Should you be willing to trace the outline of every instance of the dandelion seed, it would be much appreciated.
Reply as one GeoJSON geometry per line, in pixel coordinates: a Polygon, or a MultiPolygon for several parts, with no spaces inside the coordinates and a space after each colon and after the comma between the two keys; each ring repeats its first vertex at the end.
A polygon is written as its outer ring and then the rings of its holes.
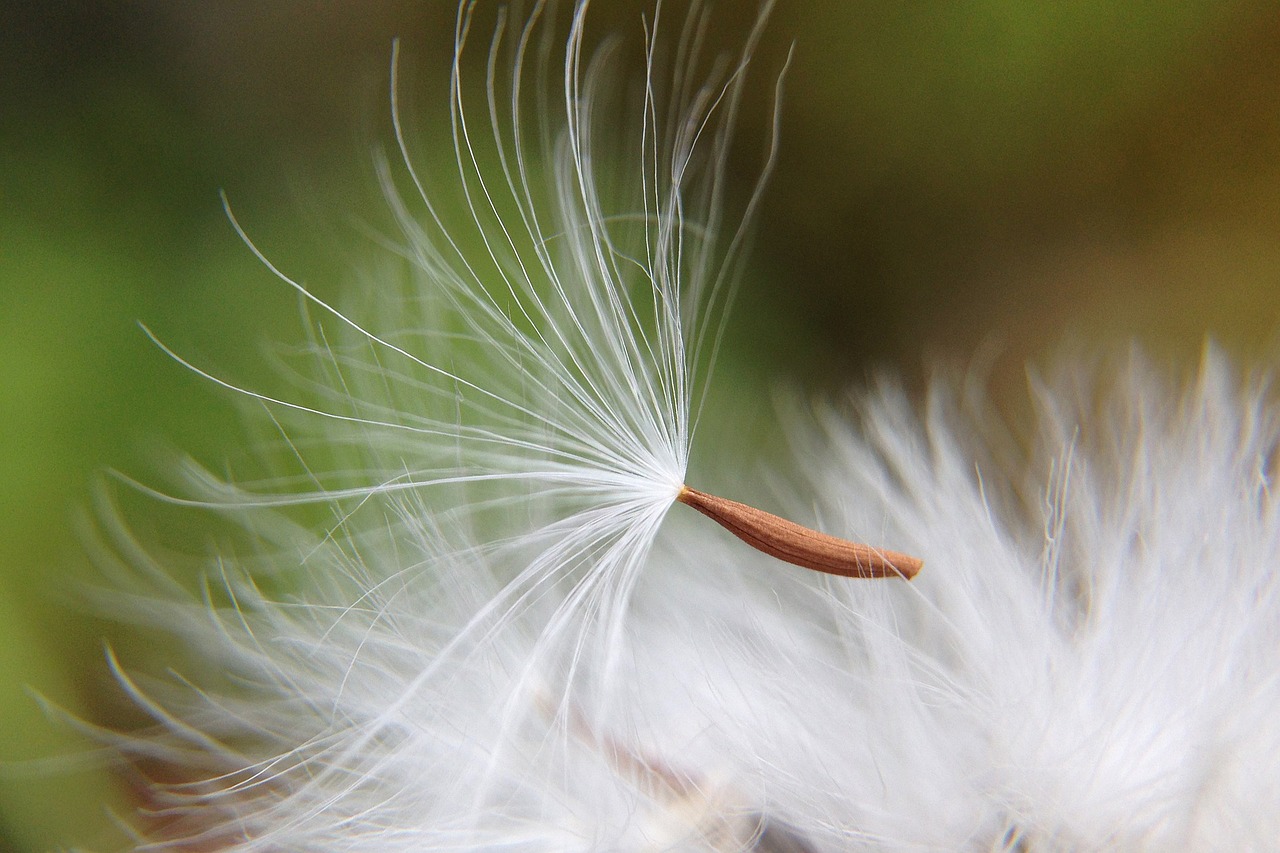
{"type": "Polygon", "coordinates": [[[476,4],[459,9],[449,110],[461,205],[447,210],[415,167],[393,84],[392,122],[402,164],[380,163],[400,233],[385,244],[414,270],[409,282],[380,279],[381,314],[330,305],[278,268],[233,217],[235,230],[306,309],[315,360],[293,394],[270,395],[173,356],[266,416],[290,465],[288,474],[236,482],[189,463],[183,495],[147,494],[230,518],[240,537],[209,564],[207,589],[187,597],[124,525],[105,512],[103,559],[135,565],[134,585],[112,599],[116,615],[173,632],[208,668],[149,681],[111,666],[155,728],[107,739],[143,769],[161,764],[169,778],[148,785],[148,804],[164,821],[137,849],[411,853],[425,850],[704,851],[1273,849],[1280,834],[1280,506],[1270,490],[1280,436],[1280,406],[1264,385],[1235,382],[1223,356],[1208,351],[1198,380],[1174,390],[1136,360],[1114,371],[1071,367],[1062,381],[1040,385],[1029,450],[990,433],[987,413],[940,378],[919,410],[888,380],[849,411],[834,405],[789,428],[809,506],[834,530],[873,531],[932,562],[914,584],[822,583],[698,526],[667,537],[671,505],[684,502],[767,554],[819,571],[857,577],[914,577],[919,559],[848,542],[684,485],[701,403],[758,188],[736,217],[726,209],[727,157],[759,25],[735,54],[703,62],[712,20],[696,3],[662,68],[657,23],[646,24],[639,107],[626,133],[612,43],[586,51],[587,0],[573,5],[559,76],[548,79],[558,48],[549,5],[537,2],[524,23],[499,14],[479,105],[461,75],[476,4]],[[306,576],[297,595],[274,598],[253,581],[257,572],[306,576]],[[632,187],[613,199],[602,184],[632,187]]]}
{"type": "Polygon", "coordinates": [[[909,580],[917,574],[923,565],[921,560],[906,555],[854,543],[812,530],[753,507],[683,486],[676,500],[695,509],[713,520],[756,549],[787,562],[820,572],[849,577],[864,578],[900,577],[909,580]]]}

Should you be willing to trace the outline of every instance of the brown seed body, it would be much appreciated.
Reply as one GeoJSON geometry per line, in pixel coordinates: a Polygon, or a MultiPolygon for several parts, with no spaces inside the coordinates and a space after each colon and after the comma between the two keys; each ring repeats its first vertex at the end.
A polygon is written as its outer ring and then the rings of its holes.
{"type": "Polygon", "coordinates": [[[753,547],[786,562],[821,572],[853,578],[875,578],[898,577],[910,580],[920,571],[924,562],[908,555],[855,543],[818,532],[759,509],[734,501],[700,492],[685,485],[676,499],[707,516],[753,547]]]}

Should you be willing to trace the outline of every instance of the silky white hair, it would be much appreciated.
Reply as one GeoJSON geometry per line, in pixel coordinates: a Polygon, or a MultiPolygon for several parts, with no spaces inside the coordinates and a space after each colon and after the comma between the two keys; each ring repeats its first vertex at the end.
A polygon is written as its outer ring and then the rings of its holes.
{"type": "MultiPolygon", "coordinates": [[[[157,726],[114,740],[127,755],[177,781],[152,783],[150,829],[137,848],[318,851],[523,850],[1064,850],[1265,849],[1280,839],[1280,626],[1274,570],[1280,555],[1280,518],[1269,490],[1280,410],[1263,380],[1241,380],[1214,350],[1185,388],[1157,374],[1138,356],[1065,368],[1061,378],[1034,382],[1030,440],[1014,440],[971,383],[939,377],[919,403],[891,381],[833,404],[787,407],[795,467],[778,473],[797,521],[924,557],[917,581],[831,579],[766,558],[686,510],[666,517],[685,478],[702,399],[759,186],[729,214],[727,158],[759,25],[737,55],[704,57],[712,19],[697,7],[665,50],[649,21],[637,98],[629,101],[615,41],[586,57],[587,0],[571,13],[559,80],[549,81],[559,29],[541,2],[523,22],[500,15],[481,104],[461,74],[475,4],[459,10],[451,113],[462,205],[447,211],[414,160],[394,102],[401,166],[383,164],[389,200],[403,231],[387,248],[412,274],[383,277],[364,308],[341,311],[292,280],[236,229],[312,314],[314,364],[290,396],[270,396],[173,357],[267,413],[293,474],[235,483],[188,464],[186,490],[151,494],[230,518],[242,532],[213,566],[206,596],[185,596],[122,527],[106,528],[151,591],[113,598],[117,614],[167,628],[208,664],[176,679],[118,677],[157,726]],[[254,578],[302,577],[297,593],[268,595],[254,578]]],[[[743,499],[760,489],[736,458],[703,461],[743,499]]]]}

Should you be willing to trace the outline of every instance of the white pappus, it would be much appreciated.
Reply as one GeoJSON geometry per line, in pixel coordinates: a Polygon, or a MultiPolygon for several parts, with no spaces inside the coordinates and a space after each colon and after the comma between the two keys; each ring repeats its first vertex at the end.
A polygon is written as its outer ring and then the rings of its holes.
{"type": "MultiPolygon", "coordinates": [[[[138,848],[313,851],[526,850],[1062,850],[1269,849],[1280,836],[1280,623],[1274,569],[1280,556],[1280,517],[1270,491],[1280,412],[1263,381],[1237,382],[1221,355],[1208,351],[1197,379],[1178,391],[1133,357],[1105,383],[1096,364],[1035,386],[1033,438],[1025,447],[1001,432],[972,387],[939,378],[919,408],[892,384],[787,424],[796,446],[795,515],[826,531],[900,548],[929,562],[917,580],[836,578],[780,564],[687,512],[666,519],[684,486],[701,401],[759,188],[727,215],[727,156],[760,23],[735,55],[705,57],[711,17],[698,6],[665,46],[647,22],[636,98],[620,83],[618,42],[586,54],[588,0],[578,0],[563,32],[544,2],[519,21],[500,12],[483,90],[461,74],[476,4],[459,10],[451,102],[456,204],[415,168],[391,88],[400,165],[385,164],[387,194],[402,231],[387,249],[411,274],[377,284],[372,308],[337,310],[260,256],[312,314],[314,368],[291,395],[270,396],[173,357],[267,413],[293,463],[291,476],[232,483],[192,466],[185,494],[156,496],[229,516],[255,551],[227,553],[211,573],[221,588],[204,598],[115,599],[119,610],[170,627],[218,673],[169,682],[119,677],[157,726],[114,741],[143,767],[165,766],[138,848]],[[297,593],[269,596],[249,579],[262,570],[302,577],[297,593]]],[[[129,534],[109,524],[117,551],[137,566],[151,563],[129,534]]]]}

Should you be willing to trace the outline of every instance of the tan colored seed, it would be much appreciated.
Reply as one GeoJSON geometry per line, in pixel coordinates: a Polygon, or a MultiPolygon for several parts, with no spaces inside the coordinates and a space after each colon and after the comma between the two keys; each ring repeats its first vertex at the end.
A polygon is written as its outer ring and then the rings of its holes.
{"type": "Polygon", "coordinates": [[[900,577],[910,581],[924,565],[921,560],[907,555],[852,542],[813,530],[759,509],[683,486],[676,499],[715,521],[752,547],[786,562],[817,571],[846,577],[861,578],[900,577]]]}

